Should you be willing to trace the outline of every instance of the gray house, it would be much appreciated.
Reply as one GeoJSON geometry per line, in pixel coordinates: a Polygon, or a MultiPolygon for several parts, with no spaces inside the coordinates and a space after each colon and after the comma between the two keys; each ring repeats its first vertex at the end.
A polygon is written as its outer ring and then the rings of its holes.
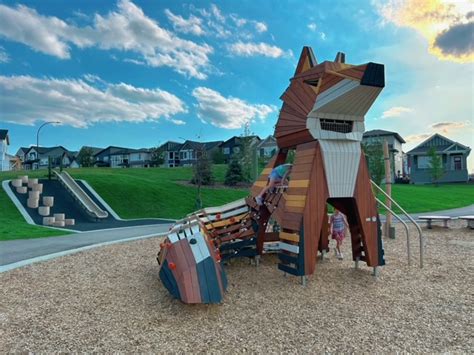
{"type": "Polygon", "coordinates": [[[417,184],[423,184],[432,182],[430,171],[430,157],[427,155],[430,148],[434,147],[437,154],[441,156],[444,172],[443,176],[438,182],[468,182],[467,158],[471,150],[470,148],[459,143],[451,140],[439,134],[435,134],[407,153],[411,171],[410,176],[411,182],[417,184]]]}
{"type": "MultiPolygon", "coordinates": [[[[227,163],[231,160],[233,156],[239,154],[241,150],[242,142],[242,137],[234,136],[221,144],[222,153],[224,154],[225,158],[225,162],[227,163]]],[[[249,136],[245,138],[247,138],[251,139],[251,145],[253,146],[258,144],[262,140],[257,136],[249,136]]]]}
{"type": "Polygon", "coordinates": [[[100,167],[125,168],[130,167],[141,168],[145,167],[146,168],[151,166],[151,153],[150,149],[143,148],[141,149],[134,149],[114,146],[110,146],[104,149],[103,149],[95,154],[95,161],[94,165],[100,167]]]}
{"type": "Polygon", "coordinates": [[[210,159],[214,151],[218,149],[223,141],[199,142],[188,140],[181,144],[173,141],[168,141],[158,148],[163,151],[164,157],[164,166],[169,167],[190,166],[194,164],[204,151],[210,159]]]}
{"type": "Polygon", "coordinates": [[[406,142],[398,133],[384,130],[377,129],[375,130],[366,131],[363,135],[362,144],[375,144],[382,143],[387,140],[392,171],[392,177],[393,181],[398,177],[405,176],[408,172],[406,158],[404,153],[402,149],[402,145],[406,142]]]}
{"type": "Polygon", "coordinates": [[[55,168],[61,166],[65,167],[69,167],[73,160],[72,158],[78,153],[76,152],[72,152],[68,150],[62,146],[48,147],[38,147],[34,146],[29,148],[24,154],[23,168],[26,170],[44,169],[48,168],[48,162],[51,157],[52,167],[55,168]]]}
{"type": "Polygon", "coordinates": [[[276,138],[271,135],[269,135],[269,136],[261,141],[257,144],[258,156],[261,158],[271,158],[278,151],[278,147],[277,143],[276,138]]]}

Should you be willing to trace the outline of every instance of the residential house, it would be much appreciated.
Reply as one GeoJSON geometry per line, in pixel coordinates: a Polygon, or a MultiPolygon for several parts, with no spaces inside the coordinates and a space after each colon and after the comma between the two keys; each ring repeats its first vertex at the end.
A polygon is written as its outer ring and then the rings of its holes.
{"type": "Polygon", "coordinates": [[[79,152],[75,151],[73,152],[64,152],[61,158],[63,167],[75,168],[79,168],[80,166],[79,162],[77,161],[77,157],[79,152]]]}
{"type": "Polygon", "coordinates": [[[428,153],[431,148],[435,149],[437,155],[441,157],[444,174],[438,182],[468,182],[467,157],[469,156],[471,149],[463,144],[451,140],[439,134],[434,134],[426,140],[407,153],[409,164],[411,171],[410,178],[412,183],[419,184],[431,183],[432,179],[430,170],[431,166],[431,159],[428,153]]]}
{"type": "MultiPolygon", "coordinates": [[[[242,137],[234,136],[221,144],[222,153],[224,154],[226,163],[227,163],[231,160],[233,156],[240,153],[242,144],[242,137]]],[[[262,140],[257,136],[248,136],[247,138],[251,139],[251,144],[253,145],[257,145],[262,140]]]]}
{"type": "Polygon", "coordinates": [[[26,160],[25,157],[26,152],[29,150],[29,147],[20,147],[16,153],[16,156],[20,159],[22,163],[26,160]]]}
{"type": "Polygon", "coordinates": [[[7,171],[11,170],[10,167],[10,157],[8,154],[8,147],[10,144],[9,136],[8,134],[8,130],[2,129],[0,129],[0,171],[7,171]]]}
{"type": "Polygon", "coordinates": [[[391,165],[392,175],[392,181],[403,176],[406,176],[408,173],[407,163],[405,153],[403,152],[402,145],[406,142],[398,133],[384,130],[377,129],[375,130],[368,131],[363,134],[362,144],[371,144],[382,143],[387,140],[391,165]]]}
{"type": "Polygon", "coordinates": [[[176,142],[169,141],[158,148],[164,151],[164,165],[168,167],[189,166],[194,165],[204,151],[210,159],[212,157],[213,153],[220,148],[222,141],[200,142],[186,140],[184,143],[180,144],[176,142]]]}
{"type": "Polygon", "coordinates": [[[76,157],[76,163],[80,166],[85,165],[86,167],[91,166],[93,166],[95,162],[95,155],[104,149],[104,148],[93,147],[89,146],[83,146],[79,151],[76,157]],[[85,154],[89,154],[89,163],[83,164],[86,157],[85,154]],[[87,151],[88,152],[83,153],[86,149],[87,151]]]}
{"type": "Polygon", "coordinates": [[[54,168],[62,166],[66,168],[70,166],[70,159],[65,157],[65,155],[70,156],[74,154],[62,146],[48,147],[41,147],[31,146],[24,154],[24,159],[23,163],[24,169],[29,170],[33,170],[37,169],[48,168],[49,163],[49,159],[51,159],[52,167],[54,168]]]}
{"type": "Polygon", "coordinates": [[[166,167],[175,167],[179,166],[180,162],[179,155],[179,149],[182,145],[181,143],[172,141],[168,141],[159,147],[158,149],[163,152],[163,165],[166,167]]]}
{"type": "Polygon", "coordinates": [[[271,135],[269,135],[269,136],[261,141],[257,144],[258,156],[261,158],[270,158],[278,151],[278,147],[277,143],[276,138],[271,135]]]}
{"type": "Polygon", "coordinates": [[[148,149],[134,149],[114,146],[110,146],[98,152],[94,155],[95,159],[95,166],[118,168],[133,167],[151,167],[151,151],[148,149]]]}

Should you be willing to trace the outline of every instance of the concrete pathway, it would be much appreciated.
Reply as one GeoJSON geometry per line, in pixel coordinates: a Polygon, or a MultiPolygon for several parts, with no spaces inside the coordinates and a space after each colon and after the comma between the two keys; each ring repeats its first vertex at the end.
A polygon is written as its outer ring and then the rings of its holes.
{"type": "MultiPolygon", "coordinates": [[[[457,217],[467,215],[474,215],[474,204],[472,204],[472,205],[464,207],[447,210],[427,212],[423,212],[412,214],[410,214],[413,219],[418,220],[419,216],[436,215],[453,217],[457,217]]],[[[407,219],[403,214],[399,214],[399,215],[403,220],[407,220],[407,219]]],[[[385,222],[385,216],[381,215],[381,220],[385,222]]],[[[391,218],[394,222],[398,222],[395,218],[391,218]]],[[[397,210],[395,207],[395,211],[397,210]]]]}
{"type": "Polygon", "coordinates": [[[0,266],[6,265],[33,258],[97,244],[125,239],[150,235],[158,235],[167,232],[171,224],[160,224],[156,225],[138,226],[80,233],[63,236],[32,239],[25,239],[6,241],[0,241],[0,266]]]}

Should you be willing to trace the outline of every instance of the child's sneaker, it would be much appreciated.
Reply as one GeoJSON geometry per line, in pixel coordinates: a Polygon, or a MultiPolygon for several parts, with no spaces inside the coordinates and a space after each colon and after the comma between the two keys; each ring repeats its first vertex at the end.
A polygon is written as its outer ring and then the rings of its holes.
{"type": "Polygon", "coordinates": [[[258,195],[255,199],[257,203],[259,206],[263,205],[263,198],[259,196],[258,195]]]}
{"type": "Polygon", "coordinates": [[[343,260],[343,253],[341,252],[338,256],[339,261],[340,260],[343,260]]]}

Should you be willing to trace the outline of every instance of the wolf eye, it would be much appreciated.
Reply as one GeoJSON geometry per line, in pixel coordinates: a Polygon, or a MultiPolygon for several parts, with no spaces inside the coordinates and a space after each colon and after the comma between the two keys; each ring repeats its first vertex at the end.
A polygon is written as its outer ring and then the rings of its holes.
{"type": "Polygon", "coordinates": [[[310,80],[305,80],[303,81],[304,83],[309,85],[312,86],[317,87],[319,82],[319,79],[308,79],[310,80]]]}

